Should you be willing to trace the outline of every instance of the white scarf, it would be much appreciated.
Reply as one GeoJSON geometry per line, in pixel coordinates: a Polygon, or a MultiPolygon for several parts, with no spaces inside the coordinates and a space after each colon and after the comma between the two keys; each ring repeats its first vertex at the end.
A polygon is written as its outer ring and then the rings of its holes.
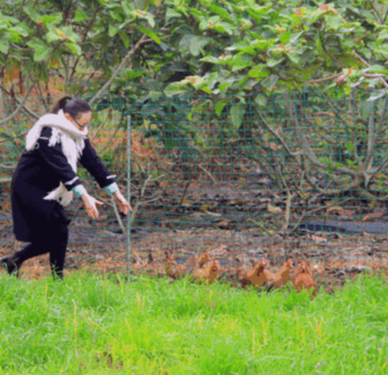
{"type": "MultiPolygon", "coordinates": [[[[74,172],[77,173],[77,162],[81,155],[85,146],[85,141],[88,131],[87,126],[83,131],[79,130],[65,117],[62,109],[56,114],[48,114],[41,117],[29,131],[26,138],[26,150],[29,151],[34,149],[38,140],[41,136],[42,128],[47,126],[52,128],[52,134],[48,144],[51,147],[60,142],[62,146],[62,150],[74,172]]],[[[61,181],[59,187],[48,193],[49,194],[43,198],[46,200],[55,200],[64,206],[66,206],[72,201],[73,193],[68,191],[61,181]]]]}

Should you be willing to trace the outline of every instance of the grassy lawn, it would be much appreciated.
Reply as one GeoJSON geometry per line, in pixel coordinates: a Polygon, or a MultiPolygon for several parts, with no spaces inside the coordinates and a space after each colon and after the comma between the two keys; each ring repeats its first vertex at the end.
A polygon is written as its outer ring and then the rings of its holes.
{"type": "Polygon", "coordinates": [[[265,293],[235,289],[219,284],[208,287],[190,283],[184,280],[171,284],[167,280],[139,279],[129,282],[117,276],[106,277],[83,273],[70,274],[62,283],[50,279],[29,281],[7,277],[2,273],[0,277],[0,374],[179,374],[388,374],[388,345],[387,341],[388,313],[388,287],[384,279],[364,276],[332,296],[321,291],[313,302],[306,293],[297,294],[288,290],[265,293]]]}

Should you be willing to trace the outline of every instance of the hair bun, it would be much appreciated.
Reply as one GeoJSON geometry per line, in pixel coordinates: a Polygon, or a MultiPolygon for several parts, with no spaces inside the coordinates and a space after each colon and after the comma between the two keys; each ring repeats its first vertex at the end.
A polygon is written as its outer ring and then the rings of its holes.
{"type": "Polygon", "coordinates": [[[62,110],[66,113],[68,113],[74,118],[76,118],[81,113],[87,112],[91,112],[91,108],[89,104],[82,99],[77,98],[70,96],[64,96],[56,102],[53,108],[51,113],[58,114],[59,110],[63,109],[62,110]]]}

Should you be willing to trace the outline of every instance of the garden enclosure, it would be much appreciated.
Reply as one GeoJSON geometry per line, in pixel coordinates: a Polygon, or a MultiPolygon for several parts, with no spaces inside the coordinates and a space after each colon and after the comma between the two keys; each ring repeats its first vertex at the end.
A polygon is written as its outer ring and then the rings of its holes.
{"type": "MultiPolygon", "coordinates": [[[[110,171],[117,175],[118,185],[129,195],[134,209],[128,220],[118,212],[113,203],[83,169],[78,172],[90,193],[104,201],[99,221],[89,219],[80,201],[76,199],[68,208],[72,220],[67,269],[83,267],[139,273],[163,274],[165,251],[174,254],[178,262],[183,263],[191,253],[210,252],[212,257],[219,259],[225,279],[234,279],[237,259],[248,265],[252,259],[268,258],[271,268],[276,269],[288,258],[308,260],[314,275],[323,282],[330,280],[337,283],[366,269],[388,270],[388,251],[386,213],[388,152],[387,113],[387,96],[360,90],[348,93],[312,91],[238,97],[194,96],[155,97],[143,102],[124,96],[106,97],[93,104],[93,118],[89,136],[110,171]]],[[[23,244],[14,241],[9,193],[11,174],[25,145],[25,134],[38,117],[48,112],[53,105],[53,97],[29,97],[23,105],[23,109],[12,121],[2,123],[0,137],[1,158],[0,199],[1,252],[6,255],[23,244]]],[[[20,103],[2,97],[0,105],[2,119],[13,113],[20,103]]]]}

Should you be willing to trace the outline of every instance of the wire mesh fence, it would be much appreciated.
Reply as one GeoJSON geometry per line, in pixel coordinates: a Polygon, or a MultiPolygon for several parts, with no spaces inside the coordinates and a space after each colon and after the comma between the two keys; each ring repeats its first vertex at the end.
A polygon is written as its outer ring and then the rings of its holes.
{"type": "MultiPolygon", "coordinates": [[[[314,275],[322,282],[337,284],[367,269],[387,270],[386,211],[387,185],[387,97],[365,91],[323,93],[314,91],[238,97],[180,96],[155,98],[142,103],[128,97],[107,97],[94,104],[90,138],[110,171],[117,175],[119,185],[125,192],[128,187],[134,209],[128,220],[116,212],[112,202],[81,169],[80,176],[91,193],[102,198],[105,204],[99,221],[88,219],[80,201],[73,202],[69,210],[73,219],[67,268],[118,269],[135,273],[164,274],[166,252],[174,255],[177,263],[184,264],[191,254],[209,253],[221,263],[221,277],[234,281],[241,266],[249,267],[262,258],[268,258],[270,270],[277,270],[286,259],[307,260],[314,275]]],[[[1,198],[2,253],[7,253],[16,246],[12,234],[8,179],[24,145],[24,134],[35,120],[24,112],[17,120],[2,127],[0,145],[2,149],[1,198]]],[[[26,106],[40,116],[47,111],[40,98],[30,98],[26,106]]],[[[15,109],[11,104],[7,110],[2,109],[4,116],[15,109]]]]}

